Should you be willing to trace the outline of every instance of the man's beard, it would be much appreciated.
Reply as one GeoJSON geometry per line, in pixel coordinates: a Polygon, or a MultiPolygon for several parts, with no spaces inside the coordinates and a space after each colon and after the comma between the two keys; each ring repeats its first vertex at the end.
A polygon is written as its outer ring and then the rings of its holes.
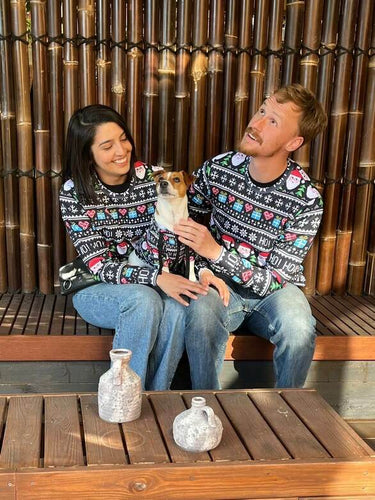
{"type": "Polygon", "coordinates": [[[243,136],[240,142],[238,143],[237,148],[238,151],[250,156],[256,155],[256,150],[257,146],[262,145],[263,141],[259,135],[252,127],[248,127],[245,131],[243,136]],[[254,144],[247,139],[248,134],[250,134],[254,138],[256,142],[254,144]]]}

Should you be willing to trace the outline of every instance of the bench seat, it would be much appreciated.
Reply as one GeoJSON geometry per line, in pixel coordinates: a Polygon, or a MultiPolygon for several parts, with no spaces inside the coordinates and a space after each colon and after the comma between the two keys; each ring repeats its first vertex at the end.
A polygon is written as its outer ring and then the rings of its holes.
{"type": "MultiPolygon", "coordinates": [[[[75,311],[70,296],[33,294],[15,294],[5,293],[0,295],[0,361],[97,361],[109,359],[108,353],[111,348],[113,331],[99,328],[85,322],[75,311]]],[[[309,298],[313,313],[317,321],[317,340],[314,360],[375,360],[375,299],[370,297],[347,296],[342,297],[334,296],[314,296],[309,298]]],[[[258,337],[243,334],[239,331],[229,337],[225,356],[225,360],[272,360],[272,344],[258,337]]]]}

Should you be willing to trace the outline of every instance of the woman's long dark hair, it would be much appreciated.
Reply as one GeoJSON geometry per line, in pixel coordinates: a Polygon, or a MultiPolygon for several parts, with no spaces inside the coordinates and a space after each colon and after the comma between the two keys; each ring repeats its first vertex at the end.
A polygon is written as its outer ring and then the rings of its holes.
{"type": "Polygon", "coordinates": [[[124,132],[132,147],[129,175],[131,177],[134,173],[134,164],[136,160],[135,145],[132,137],[123,117],[113,109],[104,105],[94,104],[96,105],[90,105],[76,111],[72,116],[69,122],[67,134],[64,161],[64,180],[72,179],[74,183],[76,191],[81,201],[89,203],[96,203],[95,182],[95,164],[91,148],[93,143],[98,126],[111,122],[116,123],[124,132]]]}

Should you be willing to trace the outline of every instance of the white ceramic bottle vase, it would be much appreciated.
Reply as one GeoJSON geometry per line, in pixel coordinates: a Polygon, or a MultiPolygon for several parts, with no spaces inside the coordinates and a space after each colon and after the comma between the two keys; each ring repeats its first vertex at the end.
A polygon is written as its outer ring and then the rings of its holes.
{"type": "Polygon", "coordinates": [[[128,422],[136,419],[140,416],[142,400],[142,387],[140,377],[130,368],[129,363],[132,353],[129,349],[114,349],[110,351],[111,368],[100,377],[98,391],[98,408],[100,418],[109,422],[119,423],[128,422]]]}
{"type": "Polygon", "coordinates": [[[220,419],[214,413],[212,408],[206,405],[206,401],[204,397],[193,397],[191,408],[177,415],[173,424],[173,436],[176,444],[187,451],[196,452],[208,451],[218,446],[221,440],[223,428],[220,419]]]}

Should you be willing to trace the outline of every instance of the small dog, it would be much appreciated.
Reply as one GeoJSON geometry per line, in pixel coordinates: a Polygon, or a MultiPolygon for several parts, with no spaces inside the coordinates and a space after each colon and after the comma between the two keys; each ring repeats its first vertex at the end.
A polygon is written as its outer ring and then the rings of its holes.
{"type": "Polygon", "coordinates": [[[129,265],[148,265],[159,268],[159,273],[162,270],[181,275],[192,281],[196,281],[194,269],[194,252],[188,247],[180,243],[177,236],[173,231],[173,227],[180,219],[188,219],[187,190],[195,177],[183,171],[175,171],[167,172],[162,169],[152,174],[156,184],[157,199],[156,210],[148,231],[133,243],[134,249],[129,258],[129,265]]]}

